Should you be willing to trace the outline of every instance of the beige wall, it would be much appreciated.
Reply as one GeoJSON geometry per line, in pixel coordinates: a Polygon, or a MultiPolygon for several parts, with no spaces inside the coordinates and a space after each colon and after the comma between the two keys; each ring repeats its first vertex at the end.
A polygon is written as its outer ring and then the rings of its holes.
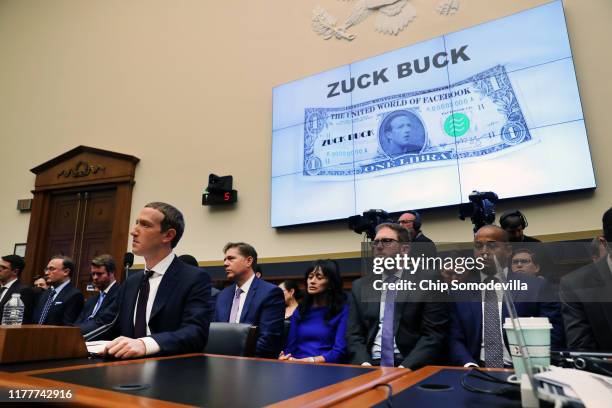
{"type": "MultiPolygon", "coordinates": [[[[323,40],[310,30],[310,14],[318,3],[340,18],[348,15],[349,4],[335,0],[189,0],[0,0],[0,217],[1,221],[0,253],[12,252],[14,242],[26,242],[29,216],[15,211],[17,199],[30,197],[34,179],[29,169],[80,144],[139,156],[131,218],[147,201],[160,200],[175,203],[185,214],[189,226],[177,252],[194,254],[200,261],[220,259],[222,245],[229,240],[243,240],[253,243],[264,257],[357,251],[360,238],[342,222],[277,231],[269,227],[271,124],[271,91],[273,86],[544,3],[536,0],[462,0],[458,15],[443,18],[433,11],[437,0],[410,0],[418,11],[417,20],[395,38],[375,33],[372,18],[355,27],[356,41],[323,40]],[[234,175],[240,201],[235,209],[213,210],[200,206],[200,195],[210,172],[234,175]]],[[[594,193],[568,194],[514,202],[528,214],[530,235],[548,234],[599,229],[601,213],[612,203],[612,169],[610,131],[610,109],[612,52],[604,40],[612,37],[612,3],[608,0],[568,0],[564,2],[598,186],[594,193]]],[[[471,226],[458,220],[456,208],[425,212],[425,233],[437,240],[470,240],[471,226]]]]}

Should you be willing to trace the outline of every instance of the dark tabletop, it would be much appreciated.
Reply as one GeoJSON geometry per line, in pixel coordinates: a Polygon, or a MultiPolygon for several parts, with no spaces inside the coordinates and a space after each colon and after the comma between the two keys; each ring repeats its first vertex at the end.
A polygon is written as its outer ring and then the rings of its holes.
{"type": "Polygon", "coordinates": [[[57,381],[121,392],[133,395],[185,404],[201,406],[243,407],[257,407],[278,402],[367,373],[371,370],[357,367],[301,364],[289,364],[276,361],[248,360],[207,356],[191,356],[173,359],[153,360],[126,365],[90,367],[66,371],[38,374],[32,376],[57,381]]]}
{"type": "MultiPolygon", "coordinates": [[[[521,407],[520,396],[509,397],[470,392],[462,387],[461,378],[468,371],[448,369],[444,369],[397,394],[392,397],[392,407],[457,407],[484,408],[488,407],[505,408],[516,408],[521,407]]],[[[490,383],[471,377],[467,380],[468,384],[478,388],[490,390],[498,390],[506,385],[490,383]]],[[[505,380],[511,373],[488,372],[500,380],[505,380]]],[[[388,406],[386,400],[375,406],[380,408],[388,406]]],[[[515,387],[517,391],[520,387],[515,387]]]]}

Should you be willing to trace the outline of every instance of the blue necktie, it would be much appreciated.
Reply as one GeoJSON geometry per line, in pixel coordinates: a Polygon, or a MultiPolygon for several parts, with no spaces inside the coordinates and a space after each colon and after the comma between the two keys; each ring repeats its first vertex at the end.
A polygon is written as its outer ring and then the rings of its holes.
{"type": "MultiPolygon", "coordinates": [[[[381,358],[380,365],[384,367],[394,367],[394,315],[396,291],[394,290],[387,290],[385,296],[385,302],[383,318],[381,342],[381,358]]],[[[399,279],[395,275],[391,275],[384,281],[391,284],[399,279]]]]}
{"type": "Polygon", "coordinates": [[[106,295],[107,294],[103,291],[102,290],[99,294],[99,297],[97,302],[91,314],[88,318],[89,319],[93,319],[96,314],[99,310],[103,302],[106,295]]]}
{"type": "Polygon", "coordinates": [[[40,325],[44,324],[45,321],[47,317],[49,311],[53,302],[54,297],[56,292],[54,288],[49,289],[49,296],[43,308],[38,324],[40,325]]]}

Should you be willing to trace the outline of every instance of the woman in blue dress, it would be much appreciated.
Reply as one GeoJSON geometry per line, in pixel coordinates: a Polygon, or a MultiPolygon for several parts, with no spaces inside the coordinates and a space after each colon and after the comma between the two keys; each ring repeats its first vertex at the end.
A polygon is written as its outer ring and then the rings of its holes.
{"type": "Polygon", "coordinates": [[[348,316],[348,306],[346,296],[342,289],[342,282],[339,271],[338,264],[332,260],[318,260],[305,272],[306,290],[303,298],[292,316],[286,348],[279,356],[279,360],[298,360],[319,363],[323,362],[336,363],[343,362],[346,355],[346,343],[345,339],[348,316]]]}

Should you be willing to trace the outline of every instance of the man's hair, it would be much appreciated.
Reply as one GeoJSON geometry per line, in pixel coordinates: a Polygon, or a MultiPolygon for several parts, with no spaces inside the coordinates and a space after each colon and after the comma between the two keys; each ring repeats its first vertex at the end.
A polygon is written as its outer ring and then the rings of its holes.
{"type": "Polygon", "coordinates": [[[385,134],[392,131],[392,121],[400,117],[407,117],[412,125],[413,121],[411,116],[410,116],[409,112],[403,111],[398,111],[391,113],[386,119],[385,126],[384,128],[385,134]]]}
{"type": "Polygon", "coordinates": [[[403,242],[412,242],[412,229],[405,228],[399,224],[393,223],[387,222],[389,223],[381,223],[376,227],[375,232],[378,233],[381,229],[386,228],[390,229],[396,232],[398,239],[398,241],[403,242]]]}
{"type": "Polygon", "coordinates": [[[184,263],[192,266],[199,267],[199,265],[197,260],[194,256],[187,254],[182,255],[178,256],[178,259],[184,263]]]}
{"type": "Polygon", "coordinates": [[[258,255],[254,247],[249,244],[242,242],[232,243],[234,242],[229,242],[224,246],[223,251],[225,254],[228,250],[232,248],[236,248],[240,254],[244,257],[252,257],[253,259],[252,269],[255,270],[257,267],[257,259],[258,255]]]}
{"type": "Polygon", "coordinates": [[[602,218],[603,230],[605,240],[612,243],[612,208],[611,206],[604,214],[602,218]]]}
{"type": "Polygon", "coordinates": [[[1,257],[3,261],[10,263],[11,267],[11,269],[17,269],[18,271],[17,276],[20,276],[21,273],[25,267],[25,263],[24,259],[20,256],[12,254],[10,255],[6,255],[1,257]]]}
{"type": "Polygon", "coordinates": [[[110,274],[114,274],[116,270],[116,264],[112,256],[108,254],[105,254],[94,257],[91,261],[91,265],[99,267],[105,267],[107,272],[110,274]]]}
{"type": "Polygon", "coordinates": [[[172,228],[176,231],[176,235],[171,242],[171,247],[175,248],[183,234],[185,226],[184,218],[181,212],[173,206],[169,204],[161,202],[152,202],[145,205],[145,208],[151,208],[160,211],[164,216],[164,217],[161,223],[161,232],[165,232],[172,228]]]}
{"type": "Polygon", "coordinates": [[[58,259],[62,260],[62,264],[63,268],[68,269],[69,269],[69,276],[72,277],[74,272],[75,272],[76,267],[74,262],[73,259],[67,256],[63,255],[53,255],[50,260],[58,259]]]}

